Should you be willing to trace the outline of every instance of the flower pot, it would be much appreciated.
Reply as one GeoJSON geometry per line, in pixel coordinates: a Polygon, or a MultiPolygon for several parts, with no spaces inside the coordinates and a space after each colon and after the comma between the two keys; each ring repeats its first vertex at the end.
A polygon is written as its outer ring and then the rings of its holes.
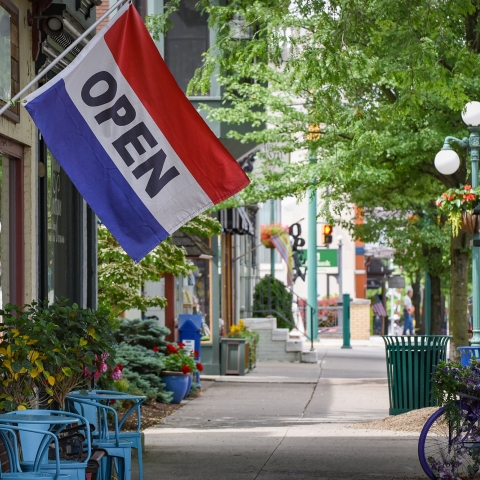
{"type": "Polygon", "coordinates": [[[192,384],[193,378],[193,374],[191,373],[189,374],[188,375],[188,382],[186,392],[184,397],[185,399],[188,395],[190,391],[192,384]]]}
{"type": "Polygon", "coordinates": [[[480,220],[478,219],[478,215],[473,215],[469,212],[465,211],[462,211],[461,221],[461,225],[462,231],[473,234],[473,233],[480,232],[480,220]]]}
{"type": "Polygon", "coordinates": [[[189,380],[190,376],[189,374],[184,374],[181,372],[176,372],[166,371],[161,373],[163,384],[164,382],[166,387],[165,389],[173,393],[173,397],[171,403],[179,404],[182,401],[186,394],[189,380]]]}

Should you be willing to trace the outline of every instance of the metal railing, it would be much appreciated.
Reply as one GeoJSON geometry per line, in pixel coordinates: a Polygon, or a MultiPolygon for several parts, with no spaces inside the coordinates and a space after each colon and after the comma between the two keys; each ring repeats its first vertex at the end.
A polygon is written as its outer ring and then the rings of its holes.
{"type": "MultiPolygon", "coordinates": [[[[313,342],[315,335],[309,335],[309,329],[307,325],[308,311],[314,315],[314,307],[290,289],[283,288],[283,292],[279,287],[277,281],[268,276],[260,280],[265,284],[255,289],[256,293],[253,296],[251,304],[243,310],[243,315],[255,317],[262,316],[274,316],[277,320],[277,327],[284,328],[296,329],[306,336],[310,343],[313,350],[313,342]]],[[[342,333],[342,306],[317,306],[318,321],[317,323],[318,333],[327,332],[333,329],[335,333],[342,333]]]]}

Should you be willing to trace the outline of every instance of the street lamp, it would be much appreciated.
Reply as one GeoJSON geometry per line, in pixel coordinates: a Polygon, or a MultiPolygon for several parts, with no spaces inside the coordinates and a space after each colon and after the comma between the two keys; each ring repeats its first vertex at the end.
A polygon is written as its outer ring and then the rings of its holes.
{"type": "MultiPolygon", "coordinates": [[[[473,188],[479,187],[479,168],[480,138],[479,134],[480,128],[480,102],[469,102],[465,107],[462,113],[462,118],[470,132],[469,138],[458,139],[450,136],[446,137],[442,148],[435,158],[435,166],[439,172],[445,175],[450,175],[456,172],[460,165],[460,160],[457,154],[452,148],[450,144],[452,142],[467,150],[470,155],[471,165],[471,183],[473,188]]],[[[473,336],[470,341],[472,345],[480,345],[480,255],[479,242],[480,236],[478,232],[474,232],[474,236],[472,262],[472,284],[473,282],[472,317],[473,336]]]]}

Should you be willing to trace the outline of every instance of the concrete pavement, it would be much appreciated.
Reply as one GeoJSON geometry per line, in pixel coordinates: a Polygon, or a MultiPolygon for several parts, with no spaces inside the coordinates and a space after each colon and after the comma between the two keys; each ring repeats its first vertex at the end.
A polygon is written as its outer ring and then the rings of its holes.
{"type": "Polygon", "coordinates": [[[305,364],[274,362],[260,363],[253,372],[244,377],[229,376],[202,380],[205,391],[166,419],[157,427],[145,430],[145,449],[144,460],[145,480],[202,479],[257,480],[310,479],[390,479],[425,478],[416,457],[417,437],[403,433],[347,428],[352,423],[385,418],[388,414],[388,395],[383,344],[355,347],[351,350],[340,349],[339,345],[322,343],[318,347],[320,364],[305,364]]]}

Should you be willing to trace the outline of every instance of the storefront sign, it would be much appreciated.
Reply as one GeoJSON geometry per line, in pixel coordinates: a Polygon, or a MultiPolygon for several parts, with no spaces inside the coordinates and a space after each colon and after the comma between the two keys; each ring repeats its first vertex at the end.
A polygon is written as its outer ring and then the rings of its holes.
{"type": "MultiPolygon", "coordinates": [[[[317,249],[317,273],[338,274],[338,249],[317,249]]],[[[298,252],[300,258],[302,262],[307,262],[307,250],[303,250],[298,252]]]]}

